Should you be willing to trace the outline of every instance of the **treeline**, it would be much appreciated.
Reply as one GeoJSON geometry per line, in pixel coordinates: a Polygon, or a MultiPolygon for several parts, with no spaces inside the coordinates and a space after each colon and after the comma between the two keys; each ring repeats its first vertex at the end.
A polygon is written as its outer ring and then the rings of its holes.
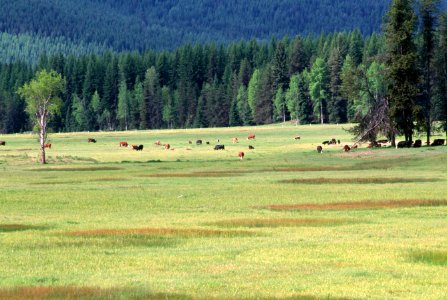
{"type": "Polygon", "coordinates": [[[43,1],[15,0],[13,1],[1,1],[0,20],[0,32],[55,38],[64,37],[72,41],[105,45],[116,51],[128,50],[167,49],[172,50],[187,43],[207,43],[212,42],[225,44],[237,40],[254,38],[260,40],[267,40],[274,35],[281,38],[287,35],[292,36],[299,34],[318,34],[322,32],[349,31],[357,28],[366,35],[379,31],[382,17],[391,0],[365,0],[354,2],[350,0],[340,0],[298,1],[294,0],[222,1],[196,0],[137,1],[105,0],[47,0],[43,1]]]}
{"type": "Polygon", "coordinates": [[[398,4],[404,3],[403,8],[392,8],[387,17],[385,34],[365,37],[358,30],[315,36],[300,36],[278,40],[273,38],[267,43],[251,40],[223,45],[209,44],[185,45],[173,51],[130,52],[118,54],[107,52],[102,55],[68,56],[58,55],[42,56],[36,66],[20,63],[0,64],[0,132],[19,132],[31,129],[24,111],[24,104],[15,91],[39,69],[52,69],[63,75],[67,84],[60,115],[50,124],[54,131],[82,131],[236,126],[265,124],[294,119],[301,124],[359,122],[357,136],[374,140],[378,133],[403,133],[410,141],[414,130],[433,132],[438,120],[447,125],[447,18],[445,14],[438,17],[435,1],[427,0],[427,8],[421,10],[421,28],[416,32],[416,16],[409,0],[395,0],[398,4]],[[402,18],[404,7],[408,13],[402,18]]]}
{"type": "Polygon", "coordinates": [[[211,44],[203,45],[186,45],[170,52],[147,51],[141,54],[137,52],[96,54],[81,56],[43,55],[35,66],[23,63],[0,64],[0,132],[16,132],[30,130],[27,117],[23,111],[23,101],[16,95],[16,89],[31,78],[35,71],[41,69],[52,69],[63,75],[67,83],[66,93],[62,95],[64,103],[60,116],[52,125],[55,131],[138,129],[229,126],[270,123],[292,118],[304,123],[320,121],[320,105],[312,100],[310,94],[315,88],[309,86],[321,77],[324,82],[320,92],[336,98],[337,104],[323,103],[324,122],[351,122],[355,116],[348,113],[351,107],[346,98],[339,97],[341,68],[347,56],[355,66],[373,59],[383,49],[383,39],[375,34],[365,39],[358,30],[348,33],[322,34],[316,37],[310,36],[279,40],[273,39],[268,43],[262,43],[255,40],[232,43],[228,46],[211,44]]]}

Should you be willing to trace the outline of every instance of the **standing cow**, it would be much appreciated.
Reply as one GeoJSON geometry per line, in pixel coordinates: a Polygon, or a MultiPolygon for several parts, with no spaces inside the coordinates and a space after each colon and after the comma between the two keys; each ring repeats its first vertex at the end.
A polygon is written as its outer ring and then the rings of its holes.
{"type": "Polygon", "coordinates": [[[0,141],[0,145],[5,146],[6,145],[6,141],[0,141]]]}
{"type": "Polygon", "coordinates": [[[323,151],[323,150],[322,146],[318,145],[320,146],[317,146],[317,151],[318,153],[322,153],[323,151]]]}
{"type": "Polygon", "coordinates": [[[88,143],[96,143],[97,142],[96,139],[92,138],[88,138],[88,143]]]}
{"type": "Polygon", "coordinates": [[[239,160],[243,160],[244,156],[244,152],[240,151],[238,154],[238,157],[241,159],[239,160]]]}
{"type": "Polygon", "coordinates": [[[255,134],[249,134],[247,138],[248,140],[253,139],[255,139],[255,134]]]}
{"type": "Polygon", "coordinates": [[[119,143],[120,147],[128,147],[128,142],[124,141],[122,141],[119,143]]]}

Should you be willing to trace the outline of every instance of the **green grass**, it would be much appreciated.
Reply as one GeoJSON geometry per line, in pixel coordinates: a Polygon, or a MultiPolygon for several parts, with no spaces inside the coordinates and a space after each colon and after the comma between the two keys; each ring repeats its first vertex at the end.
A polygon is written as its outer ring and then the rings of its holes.
{"type": "Polygon", "coordinates": [[[366,299],[444,299],[447,280],[445,253],[447,242],[447,147],[424,147],[416,149],[364,148],[347,153],[342,150],[343,144],[352,144],[351,137],[342,129],[350,125],[302,126],[280,124],[260,127],[50,134],[52,148],[47,151],[49,165],[39,165],[39,148],[34,135],[2,135],[7,144],[0,151],[0,299],[366,299]],[[341,145],[325,146],[322,154],[317,154],[316,145],[333,137],[342,141],[341,145]],[[143,152],[119,147],[119,141],[144,145],[143,152]],[[174,150],[165,150],[153,143],[158,140],[171,145],[174,150]],[[212,150],[218,139],[226,146],[224,151],[212,150]],[[198,139],[205,141],[201,146],[187,143],[198,139]],[[245,139],[250,132],[256,134],[256,141],[245,139]],[[97,138],[97,144],[87,143],[87,137],[97,138]],[[238,151],[245,151],[244,161],[238,158],[238,151]],[[239,144],[231,143],[233,137],[239,137],[239,144]],[[293,140],[294,135],[300,135],[302,140],[293,140]]]}

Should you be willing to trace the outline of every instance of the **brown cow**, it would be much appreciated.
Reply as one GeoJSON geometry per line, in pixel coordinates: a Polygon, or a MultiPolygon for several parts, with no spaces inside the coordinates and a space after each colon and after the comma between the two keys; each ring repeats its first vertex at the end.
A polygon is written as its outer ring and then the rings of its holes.
{"type": "Polygon", "coordinates": [[[0,145],[5,146],[6,145],[6,141],[0,141],[0,145]]]}
{"type": "Polygon", "coordinates": [[[119,147],[128,147],[128,142],[124,141],[121,141],[119,145],[121,146],[119,147]]]}
{"type": "Polygon", "coordinates": [[[295,140],[299,140],[300,138],[300,136],[298,135],[294,137],[295,140]]]}
{"type": "Polygon", "coordinates": [[[88,138],[88,143],[96,143],[96,139],[92,138],[88,138]]]}
{"type": "Polygon", "coordinates": [[[244,151],[243,153],[242,151],[238,153],[238,157],[240,158],[241,161],[244,157],[244,151]]]}
{"type": "Polygon", "coordinates": [[[51,143],[47,143],[49,144],[44,144],[44,148],[48,148],[51,149],[51,143]]]}
{"type": "Polygon", "coordinates": [[[253,139],[255,139],[255,135],[253,134],[249,134],[247,138],[248,140],[253,139]]]}
{"type": "Polygon", "coordinates": [[[323,151],[323,150],[322,146],[318,145],[320,146],[317,146],[317,151],[318,153],[322,153],[323,151]]]}
{"type": "Polygon", "coordinates": [[[165,150],[171,149],[170,148],[170,144],[165,144],[164,146],[165,150]]]}
{"type": "Polygon", "coordinates": [[[161,145],[161,144],[160,140],[156,140],[158,141],[154,142],[155,145],[161,145]]]}
{"type": "Polygon", "coordinates": [[[347,145],[346,144],[343,148],[343,150],[346,152],[348,152],[352,149],[347,145]]]}
{"type": "Polygon", "coordinates": [[[137,145],[132,145],[132,149],[135,150],[137,150],[138,152],[139,146],[137,145]]]}

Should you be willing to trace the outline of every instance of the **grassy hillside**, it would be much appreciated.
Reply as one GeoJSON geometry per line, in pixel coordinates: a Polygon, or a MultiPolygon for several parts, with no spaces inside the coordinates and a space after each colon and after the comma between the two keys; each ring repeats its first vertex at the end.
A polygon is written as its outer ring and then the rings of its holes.
{"type": "Polygon", "coordinates": [[[36,137],[29,135],[1,135],[0,140],[6,140],[6,146],[0,146],[0,169],[2,173],[0,200],[0,267],[3,271],[0,281],[0,299],[32,298],[109,299],[129,298],[136,299],[293,299],[410,298],[439,299],[445,296],[447,253],[447,221],[446,176],[447,147],[425,147],[418,149],[358,149],[349,153],[342,152],[341,146],[351,141],[341,126],[297,126],[287,124],[260,127],[60,134],[51,134],[52,148],[48,150],[50,164],[43,166],[36,163],[38,148],[36,137]],[[321,155],[314,150],[320,142],[333,138],[340,139],[342,144],[325,147],[321,155]],[[120,147],[119,141],[145,145],[142,152],[120,147]],[[173,150],[165,150],[153,143],[157,141],[170,144],[173,150]],[[212,150],[215,143],[225,144],[225,151],[212,150]],[[245,159],[240,161],[237,156],[239,151],[245,151],[245,159]],[[256,134],[256,140],[246,140],[248,133],[256,134]],[[97,144],[87,143],[89,137],[97,138],[97,144]],[[231,143],[233,137],[239,137],[239,144],[231,143]],[[197,139],[203,139],[204,145],[195,145],[197,139]]]}

